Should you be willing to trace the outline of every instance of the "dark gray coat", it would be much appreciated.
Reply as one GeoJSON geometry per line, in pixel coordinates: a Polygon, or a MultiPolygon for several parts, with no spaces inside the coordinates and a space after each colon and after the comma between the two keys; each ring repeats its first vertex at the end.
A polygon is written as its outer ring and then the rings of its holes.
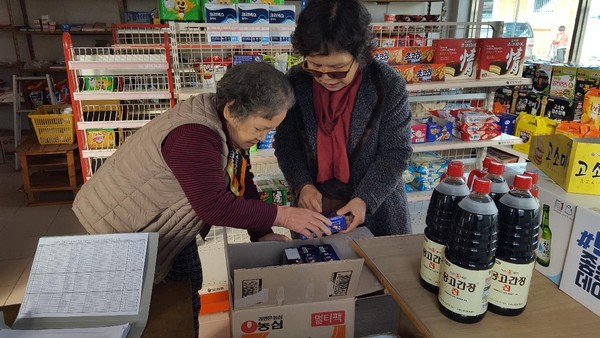
{"type": "MultiPolygon", "coordinates": [[[[363,76],[352,115],[347,150],[349,155],[351,183],[354,189],[353,197],[360,197],[367,205],[366,225],[376,236],[411,233],[411,229],[404,186],[402,179],[402,173],[407,167],[412,151],[410,140],[410,125],[411,113],[407,102],[408,94],[405,88],[405,82],[396,70],[378,61],[372,61],[363,70],[363,76]],[[364,133],[366,129],[370,130],[368,136],[364,133]]],[[[297,66],[290,70],[288,76],[294,88],[296,103],[277,130],[275,137],[275,154],[282,172],[293,190],[316,181],[316,144],[317,124],[313,107],[312,77],[297,66]]]]}

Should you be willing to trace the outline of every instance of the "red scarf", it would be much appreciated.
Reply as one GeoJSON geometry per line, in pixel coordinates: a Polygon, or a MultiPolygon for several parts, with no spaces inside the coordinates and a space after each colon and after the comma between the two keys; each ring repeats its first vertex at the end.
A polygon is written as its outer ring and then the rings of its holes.
{"type": "Polygon", "coordinates": [[[317,176],[317,182],[324,182],[329,180],[335,178],[344,183],[348,183],[350,178],[350,172],[347,151],[347,142],[349,135],[351,115],[356,100],[356,96],[361,83],[362,75],[360,71],[357,71],[353,80],[347,86],[336,92],[331,92],[314,80],[313,83],[314,109],[318,127],[317,130],[317,162],[318,171],[317,176]]]}

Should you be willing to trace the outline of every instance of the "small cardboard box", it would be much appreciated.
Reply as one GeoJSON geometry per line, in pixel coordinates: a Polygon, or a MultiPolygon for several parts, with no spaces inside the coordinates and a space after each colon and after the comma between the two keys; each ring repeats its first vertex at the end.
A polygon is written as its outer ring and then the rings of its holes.
{"type": "Polygon", "coordinates": [[[575,96],[575,92],[577,73],[577,67],[563,66],[553,66],[549,95],[566,99],[573,100],[575,96]]]}
{"type": "Polygon", "coordinates": [[[553,120],[562,121],[571,121],[575,119],[575,116],[581,116],[582,109],[583,105],[583,101],[576,101],[560,97],[544,96],[542,98],[542,102],[541,109],[543,110],[541,115],[549,118],[553,120]]]}
{"type": "Polygon", "coordinates": [[[560,289],[599,316],[600,316],[600,209],[596,208],[590,209],[578,206],[570,239],[563,272],[560,284],[560,289]]]}
{"type": "Polygon", "coordinates": [[[374,236],[364,227],[347,234],[340,234],[311,240],[283,242],[267,242],[226,244],[226,258],[230,284],[231,318],[232,337],[241,337],[251,334],[267,334],[271,337],[297,337],[300,332],[303,336],[324,337],[353,337],[354,332],[355,296],[367,294],[383,289],[381,285],[368,269],[363,268],[363,259],[358,257],[350,245],[350,239],[363,236],[370,237],[374,236]],[[341,260],[335,261],[288,265],[282,265],[284,248],[297,247],[305,244],[332,244],[341,260]]]}
{"type": "Polygon", "coordinates": [[[600,88],[600,69],[579,68],[577,71],[576,83],[575,88],[575,100],[583,100],[586,93],[592,88],[600,88]]]}
{"type": "Polygon", "coordinates": [[[373,51],[374,58],[382,61],[391,65],[421,64],[428,64],[433,62],[434,51],[433,47],[425,46],[415,46],[413,47],[380,48],[373,51]]]}
{"type": "Polygon", "coordinates": [[[553,64],[537,63],[534,66],[534,71],[532,83],[532,88],[534,92],[538,93],[542,93],[548,95],[550,92],[550,84],[552,76],[553,64]]]}
{"type": "MultiPolygon", "coordinates": [[[[556,284],[559,284],[565,263],[565,259],[575,217],[579,207],[588,207],[593,206],[595,201],[588,196],[579,194],[567,193],[531,162],[527,164],[527,170],[537,171],[539,175],[538,183],[540,208],[544,205],[549,205],[548,221],[551,234],[551,238],[549,242],[549,248],[545,248],[550,251],[549,258],[549,264],[543,266],[540,261],[536,262],[535,269],[547,277],[556,284]]],[[[536,254],[540,255],[544,248],[540,245],[537,250],[536,254]]]]}
{"type": "Polygon", "coordinates": [[[553,135],[534,136],[531,142],[528,158],[531,161],[566,191],[569,192],[600,195],[600,155],[600,138],[592,138],[572,139],[564,135],[558,134],[553,135]]]}
{"type": "Polygon", "coordinates": [[[440,118],[433,117],[425,124],[427,125],[426,142],[452,141],[453,122],[445,120],[440,118]]]}
{"type": "Polygon", "coordinates": [[[433,39],[434,57],[433,62],[437,64],[444,64],[445,77],[445,81],[472,79],[476,79],[478,70],[479,50],[478,39],[433,39]]]}
{"type": "Polygon", "coordinates": [[[523,69],[523,63],[526,46],[526,42],[527,38],[484,38],[480,40],[481,42],[481,48],[479,60],[479,78],[484,79],[490,78],[521,77],[523,69]]]}
{"type": "Polygon", "coordinates": [[[427,124],[425,123],[415,123],[411,125],[411,143],[423,143],[426,141],[427,129],[427,124]]]}

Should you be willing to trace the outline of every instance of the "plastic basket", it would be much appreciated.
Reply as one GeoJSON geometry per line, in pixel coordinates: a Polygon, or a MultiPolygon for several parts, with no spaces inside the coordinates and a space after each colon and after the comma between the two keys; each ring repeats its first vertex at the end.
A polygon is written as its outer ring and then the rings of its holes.
{"type": "Polygon", "coordinates": [[[54,144],[71,144],[75,141],[74,134],[74,125],[73,114],[61,114],[59,113],[62,108],[66,107],[66,105],[43,105],[36,108],[36,110],[28,114],[28,116],[31,120],[38,139],[38,142],[43,145],[54,144]]]}
{"type": "Polygon", "coordinates": [[[126,23],[153,23],[152,12],[127,11],[126,11],[125,14],[125,19],[126,23]]]}

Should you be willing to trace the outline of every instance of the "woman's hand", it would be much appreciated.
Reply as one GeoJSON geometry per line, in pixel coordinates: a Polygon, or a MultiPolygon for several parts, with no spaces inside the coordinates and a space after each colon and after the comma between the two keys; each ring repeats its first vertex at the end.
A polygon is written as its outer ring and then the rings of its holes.
{"type": "Polygon", "coordinates": [[[269,233],[260,238],[259,241],[281,241],[286,242],[291,240],[290,238],[282,234],[273,233],[269,233]]]}
{"type": "Polygon", "coordinates": [[[340,231],[343,233],[351,232],[352,231],[361,224],[363,224],[365,220],[366,210],[366,204],[360,197],[356,197],[351,200],[343,207],[337,210],[337,215],[345,215],[349,214],[350,222],[347,226],[346,230],[340,231]]]}
{"type": "Polygon", "coordinates": [[[318,213],[322,213],[322,195],[315,186],[311,184],[306,184],[301,190],[299,196],[298,205],[299,207],[308,209],[318,213]]]}
{"type": "Polygon", "coordinates": [[[322,237],[323,233],[327,235],[331,235],[331,231],[326,225],[331,225],[331,221],[319,213],[307,209],[301,208],[288,207],[278,206],[278,211],[274,225],[284,227],[290,230],[303,235],[309,238],[313,238],[313,233],[318,237],[322,237]]]}

